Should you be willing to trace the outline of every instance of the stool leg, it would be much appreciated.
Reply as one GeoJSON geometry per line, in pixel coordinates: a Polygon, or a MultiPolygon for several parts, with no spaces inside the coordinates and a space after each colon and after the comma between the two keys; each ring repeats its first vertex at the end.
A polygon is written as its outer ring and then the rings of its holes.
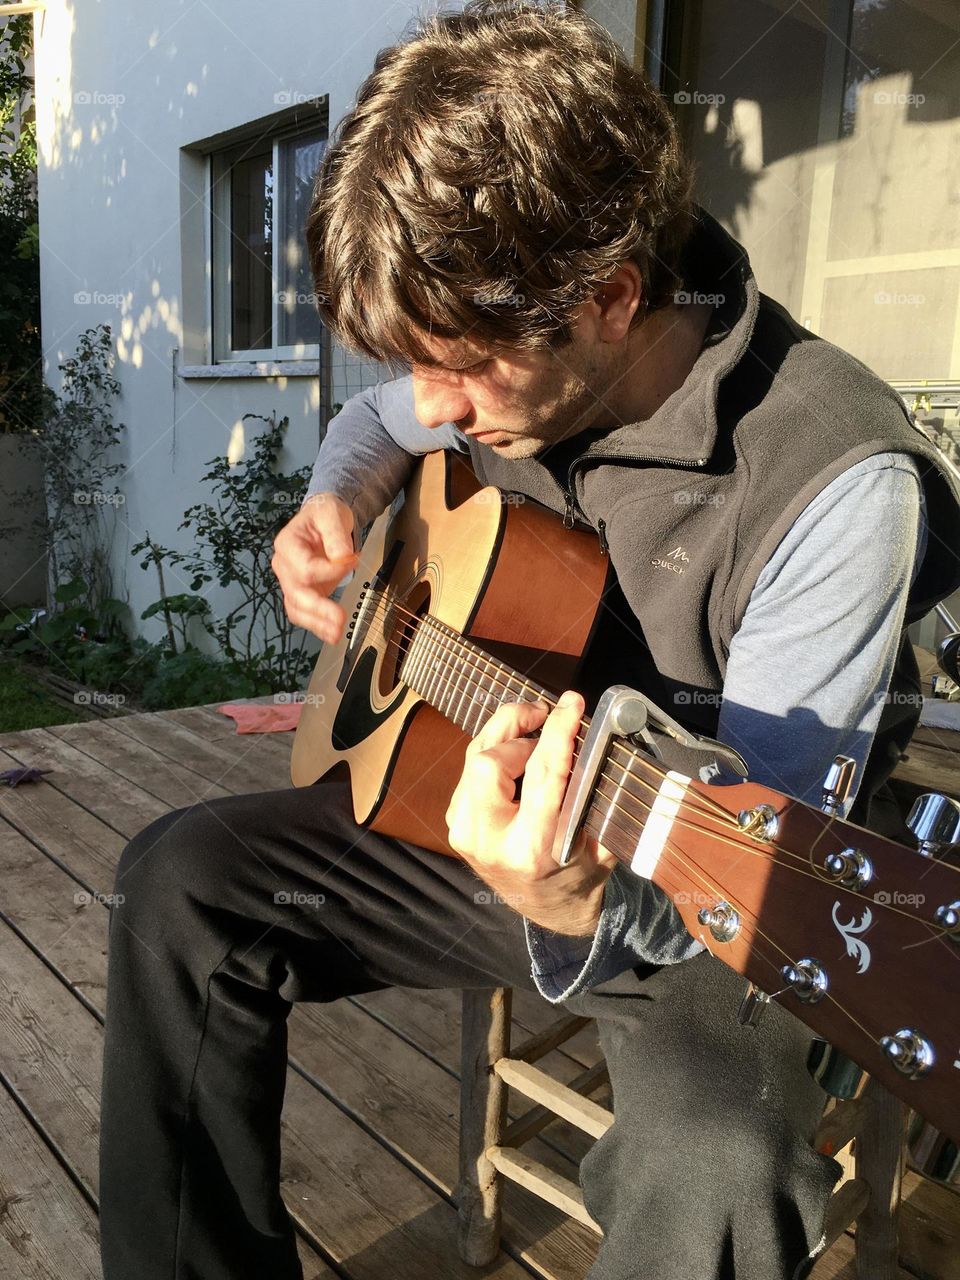
{"type": "Polygon", "coordinates": [[[488,1147],[499,1144],[506,1118],[507,1091],[503,1082],[493,1070],[493,1063],[509,1053],[512,989],[505,987],[492,990],[464,990],[462,995],[459,1178],[457,1196],[459,1223],[458,1249],[463,1261],[474,1266],[485,1266],[497,1257],[500,1242],[502,1177],[484,1154],[488,1147]]]}
{"type": "Polygon", "coordinates": [[[903,1104],[872,1078],[864,1091],[871,1104],[858,1130],[854,1146],[856,1175],[868,1184],[870,1191],[868,1203],[856,1220],[856,1267],[859,1280],[896,1280],[899,1274],[898,1255],[898,1221],[902,1187],[905,1110],[903,1104]]]}

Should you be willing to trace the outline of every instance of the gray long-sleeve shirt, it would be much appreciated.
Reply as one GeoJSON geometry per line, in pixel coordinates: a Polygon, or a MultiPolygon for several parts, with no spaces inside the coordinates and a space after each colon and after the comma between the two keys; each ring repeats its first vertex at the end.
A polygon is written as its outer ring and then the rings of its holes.
{"type": "MultiPolygon", "coordinates": [[[[753,780],[816,805],[826,765],[839,753],[852,756],[861,772],[883,708],[897,652],[908,590],[925,551],[926,529],[922,488],[914,462],[906,454],[886,453],[867,458],[840,475],[808,505],[773,554],[760,575],[730,648],[717,736],[743,755],[753,780]]],[[[409,478],[417,457],[440,447],[467,452],[466,437],[451,423],[427,429],[415,418],[411,376],[372,386],[351,399],[331,421],[313,470],[308,492],[335,492],[354,512],[356,534],[385,509],[409,478]]],[[[704,949],[687,932],[666,895],[619,863],[608,880],[601,919],[593,937],[570,938],[524,920],[532,975],[543,997],[555,1003],[609,979],[639,962],[675,963],[704,949]]],[[[846,808],[856,796],[856,781],[846,808]]]]}

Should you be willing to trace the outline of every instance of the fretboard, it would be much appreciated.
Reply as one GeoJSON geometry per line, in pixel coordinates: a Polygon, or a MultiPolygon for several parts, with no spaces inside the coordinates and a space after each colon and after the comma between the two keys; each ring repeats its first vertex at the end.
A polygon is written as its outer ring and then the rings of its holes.
{"type": "Polygon", "coordinates": [[[501,703],[532,702],[545,698],[552,702],[553,696],[543,687],[493,658],[464,637],[430,615],[418,619],[401,668],[402,680],[442,714],[472,736],[476,735],[501,703]]]}

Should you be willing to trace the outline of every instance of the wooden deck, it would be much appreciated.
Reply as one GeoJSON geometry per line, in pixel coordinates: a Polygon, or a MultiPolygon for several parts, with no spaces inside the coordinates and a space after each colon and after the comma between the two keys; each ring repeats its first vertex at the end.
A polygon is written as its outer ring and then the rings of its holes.
{"type": "MultiPolygon", "coordinates": [[[[100,1275],[97,1240],[97,1143],[101,1045],[106,973],[107,908],[94,895],[112,892],[114,866],[127,839],[163,812],[213,796],[287,786],[290,734],[236,735],[233,722],[207,707],[0,735],[0,770],[25,763],[52,770],[42,782],[0,790],[0,1243],[0,1280],[89,1280],[100,1275]]],[[[453,1193],[457,1166],[459,993],[393,990],[331,1004],[298,1004],[290,1019],[290,1060],[284,1116],[283,1192],[298,1227],[306,1280],[431,1280],[477,1276],[581,1280],[598,1249],[595,1235],[511,1183],[507,1187],[503,1250],[495,1263],[481,1272],[458,1261],[453,1193]]],[[[904,1225],[904,1259],[938,1280],[960,1279],[960,1197],[911,1176],[904,1225]]],[[[590,1139],[558,1120],[526,1149],[538,1159],[572,1177],[590,1139]]],[[[598,1060],[599,1049],[592,1026],[541,1062],[564,1082],[598,1060]]],[[[517,1039],[556,1019],[557,1009],[520,990],[513,997],[517,1039]]],[[[815,1280],[853,1276],[851,1239],[845,1235],[816,1267],[815,1280]]],[[[526,1109],[519,1098],[511,1114],[526,1109]]]]}

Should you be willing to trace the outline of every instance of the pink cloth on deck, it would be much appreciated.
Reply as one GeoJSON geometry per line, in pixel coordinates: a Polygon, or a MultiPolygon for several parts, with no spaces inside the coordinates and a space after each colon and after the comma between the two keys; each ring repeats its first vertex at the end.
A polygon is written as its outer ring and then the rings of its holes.
{"type": "Polygon", "coordinates": [[[298,700],[287,702],[268,704],[226,704],[219,707],[218,711],[233,718],[236,722],[237,733],[260,733],[286,731],[297,728],[303,702],[298,700]]]}

